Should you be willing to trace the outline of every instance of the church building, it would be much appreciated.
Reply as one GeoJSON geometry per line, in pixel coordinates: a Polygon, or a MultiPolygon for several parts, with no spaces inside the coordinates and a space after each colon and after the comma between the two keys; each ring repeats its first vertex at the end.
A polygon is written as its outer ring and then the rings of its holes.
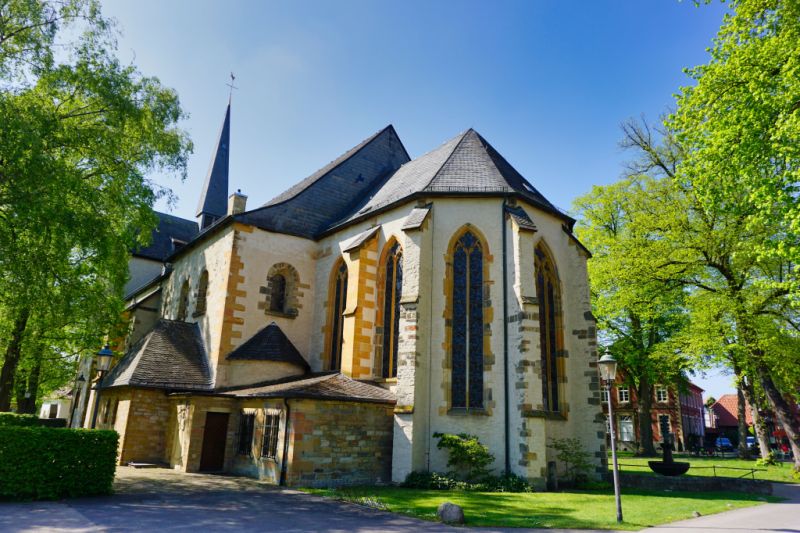
{"type": "Polygon", "coordinates": [[[114,428],[120,435],[119,461],[167,464],[185,472],[222,472],[252,476],[279,484],[310,486],[402,482],[411,471],[447,471],[447,451],[438,449],[434,432],[475,434],[495,457],[494,474],[510,471],[540,487],[561,468],[548,445],[553,438],[578,437],[602,473],[605,461],[605,424],[600,405],[594,318],[591,313],[587,268],[589,253],[571,232],[575,221],[553,205],[476,131],[469,129],[413,160],[390,124],[267,203],[250,208],[241,192],[229,193],[230,103],[197,208],[197,222],[161,213],[151,246],[133,253],[127,310],[131,325],[120,361],[100,380],[98,427],[114,428]]]}

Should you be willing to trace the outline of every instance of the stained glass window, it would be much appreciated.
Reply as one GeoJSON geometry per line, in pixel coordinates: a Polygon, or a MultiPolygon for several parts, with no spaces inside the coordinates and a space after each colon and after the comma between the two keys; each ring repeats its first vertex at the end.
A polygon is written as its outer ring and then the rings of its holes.
{"type": "Polygon", "coordinates": [[[555,411],[560,411],[559,396],[559,374],[558,355],[561,350],[561,343],[562,335],[560,331],[560,297],[558,280],[553,261],[540,245],[535,251],[536,288],[539,304],[539,317],[541,356],[543,402],[544,410],[555,411]]]}
{"type": "Polygon", "coordinates": [[[397,376],[397,360],[399,337],[400,300],[402,289],[402,277],[403,273],[402,260],[402,251],[398,243],[395,243],[387,254],[385,265],[383,304],[383,336],[382,359],[382,373],[385,378],[397,376]]]}
{"type": "Polygon", "coordinates": [[[343,260],[336,267],[333,284],[332,305],[330,321],[331,327],[331,344],[329,348],[330,354],[330,370],[340,370],[341,366],[342,345],[343,339],[343,316],[346,305],[348,273],[347,267],[343,260]]]}
{"type": "Polygon", "coordinates": [[[483,256],[481,244],[474,234],[468,231],[456,243],[453,255],[452,278],[453,282],[452,305],[452,363],[451,394],[452,408],[483,408],[483,402],[483,256]]]}

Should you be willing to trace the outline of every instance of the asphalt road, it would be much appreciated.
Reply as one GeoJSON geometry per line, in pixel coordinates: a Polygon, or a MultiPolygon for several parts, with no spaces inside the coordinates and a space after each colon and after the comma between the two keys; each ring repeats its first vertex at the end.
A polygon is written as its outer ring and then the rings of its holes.
{"type": "MultiPolygon", "coordinates": [[[[0,503],[0,532],[99,532],[164,531],[264,531],[389,532],[412,531],[451,532],[464,530],[313,496],[296,491],[274,487],[245,478],[176,473],[167,469],[138,470],[120,466],[115,484],[115,495],[108,497],[86,498],[54,502],[0,503]]],[[[789,499],[785,502],[751,507],[648,529],[646,533],[753,532],[800,533],[800,485],[776,485],[775,494],[789,499]]],[[[567,530],[527,530],[540,532],[559,533],[567,530]]],[[[485,532],[503,530],[481,528],[469,530],[485,532]]],[[[526,530],[515,529],[506,531],[522,532],[526,530]]],[[[585,533],[589,530],[574,530],[585,533]]]]}

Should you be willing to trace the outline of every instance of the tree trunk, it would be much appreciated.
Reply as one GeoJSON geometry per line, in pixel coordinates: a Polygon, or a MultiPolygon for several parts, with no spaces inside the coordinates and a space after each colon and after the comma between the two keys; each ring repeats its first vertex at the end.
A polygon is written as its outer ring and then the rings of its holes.
{"type": "Polygon", "coordinates": [[[637,452],[637,456],[643,456],[652,457],[657,455],[653,442],[651,405],[652,403],[652,389],[651,385],[646,377],[642,377],[639,382],[639,386],[637,390],[637,414],[639,430],[639,444],[637,452]]]}
{"type": "Polygon", "coordinates": [[[742,389],[746,400],[750,405],[754,428],[761,458],[766,459],[770,452],[770,446],[766,428],[759,412],[759,406],[756,400],[754,388],[751,380],[749,377],[742,389]]]}
{"type": "Polygon", "coordinates": [[[10,411],[11,407],[11,400],[14,387],[14,379],[16,371],[21,355],[21,347],[23,340],[25,331],[30,313],[30,309],[26,307],[21,310],[14,321],[11,338],[7,346],[3,363],[2,369],[0,369],[0,412],[5,411],[10,411]]]}
{"type": "Polygon", "coordinates": [[[750,454],[747,444],[748,428],[746,418],[746,407],[745,396],[741,386],[737,386],[737,421],[738,443],[738,455],[740,459],[750,459],[750,454]]]}
{"type": "Polygon", "coordinates": [[[759,364],[758,371],[759,378],[768,400],[772,407],[779,421],[785,430],[791,446],[794,458],[794,467],[796,471],[800,471],[800,423],[792,409],[773,382],[768,370],[763,364],[759,364]]]}
{"type": "Polygon", "coordinates": [[[34,355],[35,359],[34,365],[27,377],[27,385],[24,390],[26,394],[22,402],[18,401],[18,413],[36,414],[36,406],[38,395],[38,391],[41,369],[41,349],[37,347],[37,351],[34,355]]]}

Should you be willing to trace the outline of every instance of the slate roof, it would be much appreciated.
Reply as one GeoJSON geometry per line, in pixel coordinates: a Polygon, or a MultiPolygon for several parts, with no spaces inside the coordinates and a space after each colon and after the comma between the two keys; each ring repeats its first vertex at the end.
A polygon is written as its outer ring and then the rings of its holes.
{"type": "Polygon", "coordinates": [[[436,149],[403,165],[370,197],[353,213],[346,219],[333,227],[367,216],[381,209],[400,202],[414,195],[489,194],[515,193],[535,205],[564,219],[572,226],[574,220],[562,213],[552,204],[528,181],[518,172],[481,136],[473,129],[469,129],[446,142],[436,149]]]}
{"type": "Polygon", "coordinates": [[[407,230],[417,229],[422,226],[430,211],[431,205],[420,207],[415,207],[409,214],[404,221],[401,230],[407,230]]]}
{"type": "Polygon", "coordinates": [[[172,239],[187,243],[191,241],[198,235],[198,224],[194,221],[188,220],[168,214],[159,212],[155,212],[159,220],[156,229],[153,231],[151,244],[147,246],[134,251],[132,255],[163,262],[169,256],[177,250],[176,246],[172,239]]]}
{"type": "Polygon", "coordinates": [[[285,192],[259,208],[234,216],[235,220],[268,230],[310,238],[314,238],[336,221],[347,217],[363,197],[384,183],[387,178],[410,159],[394,128],[390,125],[362,142],[285,192]]]}
{"type": "Polygon", "coordinates": [[[276,323],[272,322],[230,353],[226,358],[230,360],[246,360],[283,362],[293,364],[309,371],[310,367],[306,361],[276,323]]]}
{"type": "MultiPolygon", "coordinates": [[[[716,416],[716,427],[734,427],[738,425],[738,398],[736,394],[724,394],[712,405],[711,409],[716,416]]],[[[753,425],[752,416],[749,404],[746,404],[746,421],[748,425],[753,425]]]]}
{"type": "Polygon", "coordinates": [[[231,107],[229,102],[217,142],[214,153],[197,207],[197,217],[204,213],[217,218],[223,218],[227,212],[229,168],[230,122],[231,107]]]}
{"type": "Polygon", "coordinates": [[[201,335],[197,324],[161,319],[149,333],[132,346],[119,362],[103,379],[100,386],[103,388],[125,386],[134,386],[175,390],[211,390],[211,378],[201,335]]]}
{"type": "Polygon", "coordinates": [[[337,372],[312,374],[238,389],[228,389],[224,394],[242,398],[300,398],[362,402],[394,404],[396,400],[393,394],[388,390],[376,385],[352,379],[337,372]]]}
{"type": "Polygon", "coordinates": [[[536,231],[537,229],[534,223],[524,209],[518,206],[506,206],[506,211],[510,216],[518,225],[522,229],[532,231],[536,231]]]}
{"type": "Polygon", "coordinates": [[[344,245],[343,252],[350,252],[355,250],[359,248],[366,242],[372,238],[378,231],[380,229],[380,225],[368,229],[362,232],[348,240],[344,245]]]}

